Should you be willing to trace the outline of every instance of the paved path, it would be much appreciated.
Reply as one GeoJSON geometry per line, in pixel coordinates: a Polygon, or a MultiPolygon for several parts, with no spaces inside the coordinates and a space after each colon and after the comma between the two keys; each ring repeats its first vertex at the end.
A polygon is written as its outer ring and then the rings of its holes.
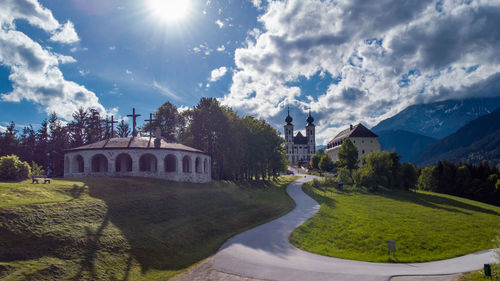
{"type": "Polygon", "coordinates": [[[312,179],[312,175],[300,179],[287,187],[287,191],[296,203],[296,208],[285,216],[240,234],[228,240],[214,257],[213,266],[216,270],[232,274],[259,279],[272,280],[344,280],[387,281],[393,276],[416,275],[433,275],[450,274],[475,270],[482,268],[483,264],[494,262],[494,253],[490,250],[442,261],[411,264],[389,264],[364,262],[327,257],[318,255],[300,250],[289,243],[288,238],[292,231],[314,215],[319,209],[318,203],[305,194],[301,189],[303,183],[312,179]]]}

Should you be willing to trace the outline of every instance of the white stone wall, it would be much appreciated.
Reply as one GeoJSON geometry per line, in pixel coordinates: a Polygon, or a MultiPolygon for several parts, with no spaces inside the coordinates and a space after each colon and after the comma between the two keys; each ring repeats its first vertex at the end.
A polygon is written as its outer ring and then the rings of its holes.
{"type": "MultiPolygon", "coordinates": [[[[379,138],[355,137],[349,138],[354,145],[358,150],[358,159],[360,159],[365,155],[373,151],[380,151],[381,149],[381,145],[378,139],[379,138]]],[[[338,160],[337,155],[339,148],[340,150],[340,145],[335,146],[329,149],[326,149],[326,151],[334,163],[338,160]]]]}
{"type": "Polygon", "coordinates": [[[65,154],[65,170],[64,177],[80,178],[89,177],[137,176],[138,177],[148,177],[165,179],[174,181],[204,183],[211,181],[211,156],[201,153],[177,150],[159,149],[98,149],[94,150],[70,151],[65,154]],[[116,171],[116,160],[119,154],[125,154],[130,156],[132,160],[132,171],[116,171]],[[155,157],[148,160],[153,168],[151,171],[141,171],[139,163],[141,157],[149,153],[155,157]],[[165,159],[169,155],[174,155],[176,158],[176,172],[165,172],[165,159]],[[97,155],[103,155],[106,160],[102,161],[96,165],[92,165],[92,160],[97,155]],[[183,161],[184,157],[188,157],[189,161],[189,172],[183,172],[183,161]],[[80,155],[83,159],[84,166],[83,172],[78,171],[78,162],[77,160],[80,155]],[[197,172],[195,165],[197,157],[199,159],[200,167],[197,172]],[[156,158],[156,172],[154,169],[154,158],[156,158]],[[95,171],[98,165],[101,171],[95,171]],[[104,164],[107,159],[107,165],[104,164]]]}

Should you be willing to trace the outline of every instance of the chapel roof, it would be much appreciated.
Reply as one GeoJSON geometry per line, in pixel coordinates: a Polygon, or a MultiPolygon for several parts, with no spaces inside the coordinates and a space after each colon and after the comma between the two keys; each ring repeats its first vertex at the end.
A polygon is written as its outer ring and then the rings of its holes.
{"type": "Polygon", "coordinates": [[[293,139],[294,144],[307,145],[307,137],[303,136],[301,132],[299,131],[295,137],[293,139]]]}
{"type": "Polygon", "coordinates": [[[378,137],[377,135],[360,123],[359,124],[352,126],[352,125],[348,128],[342,131],[333,138],[330,142],[332,142],[350,137],[378,137]]]}
{"type": "Polygon", "coordinates": [[[67,150],[68,151],[90,150],[105,149],[157,149],[180,150],[185,151],[192,152],[205,153],[202,151],[179,143],[171,142],[166,141],[164,138],[161,138],[160,147],[156,148],[154,142],[156,138],[150,137],[129,137],[125,138],[112,138],[85,145],[67,150]]]}

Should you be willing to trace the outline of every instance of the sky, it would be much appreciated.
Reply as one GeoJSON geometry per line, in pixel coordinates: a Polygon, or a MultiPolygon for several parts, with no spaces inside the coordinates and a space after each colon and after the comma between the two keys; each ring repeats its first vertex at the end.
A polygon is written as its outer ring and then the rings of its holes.
{"type": "Polygon", "coordinates": [[[226,0],[0,0],[0,131],[13,120],[18,128],[31,124],[36,127],[53,111],[63,120],[70,121],[72,113],[80,107],[98,109],[102,114],[120,119],[131,113],[133,106],[140,115],[139,125],[164,102],[169,101],[182,110],[195,106],[202,97],[214,97],[240,114],[265,119],[281,132],[288,106],[296,129],[303,129],[309,109],[315,119],[317,145],[324,145],[346,126],[360,122],[370,127],[411,105],[449,99],[500,96],[500,1],[446,0],[417,0],[413,1],[387,0],[306,1],[226,0]]]}

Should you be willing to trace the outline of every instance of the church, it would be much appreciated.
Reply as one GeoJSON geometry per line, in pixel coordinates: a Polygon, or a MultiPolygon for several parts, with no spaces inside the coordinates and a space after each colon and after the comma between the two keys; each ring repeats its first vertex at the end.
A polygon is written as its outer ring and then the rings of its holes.
{"type": "Polygon", "coordinates": [[[307,124],[305,127],[306,137],[299,131],[294,137],[294,126],[292,123],[293,120],[288,109],[288,114],[285,119],[286,125],[284,126],[285,146],[290,165],[294,165],[300,162],[307,162],[310,160],[311,156],[315,154],[315,129],[314,120],[309,111],[309,115],[306,120],[307,124]]]}

